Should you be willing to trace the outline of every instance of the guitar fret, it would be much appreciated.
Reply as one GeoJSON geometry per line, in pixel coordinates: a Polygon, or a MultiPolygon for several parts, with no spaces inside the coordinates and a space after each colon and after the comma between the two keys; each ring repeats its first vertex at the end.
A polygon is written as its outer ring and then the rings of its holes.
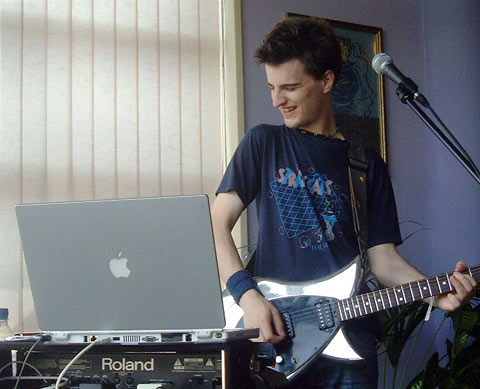
{"type": "Polygon", "coordinates": [[[449,290],[452,291],[453,289],[451,284],[449,275],[446,273],[445,272],[446,279],[448,283],[449,287],[449,290]]]}
{"type": "Polygon", "coordinates": [[[352,317],[351,313],[350,312],[350,308],[348,308],[348,301],[343,300],[343,309],[345,312],[345,316],[347,319],[351,319],[352,317]],[[345,304],[347,305],[345,308],[345,304]]]}
{"type": "Polygon", "coordinates": [[[421,284],[420,286],[420,281],[417,281],[418,286],[421,298],[423,299],[424,297],[422,291],[421,284]]]}
{"type": "Polygon", "coordinates": [[[357,316],[355,309],[355,304],[353,296],[349,301],[350,305],[350,310],[351,308],[350,312],[352,316],[352,318],[358,317],[357,316]]]}
{"type": "Polygon", "coordinates": [[[339,300],[341,301],[336,302],[337,312],[338,312],[340,317],[340,321],[343,321],[344,320],[344,316],[341,309],[341,302],[343,301],[339,300]]]}
{"type": "Polygon", "coordinates": [[[343,306],[344,315],[347,321],[350,317],[349,316],[348,303],[344,300],[342,300],[342,308],[343,306]]]}
{"type": "Polygon", "coordinates": [[[347,308],[345,307],[346,301],[344,300],[342,300],[342,305],[344,313],[346,319],[349,319],[349,310],[347,309],[348,307],[348,302],[347,304],[347,308]]]}
{"type": "Polygon", "coordinates": [[[379,293],[380,295],[383,309],[387,308],[385,306],[385,305],[383,297],[381,291],[379,293]]]}
{"type": "Polygon", "coordinates": [[[425,279],[421,281],[423,281],[423,285],[422,289],[424,292],[426,297],[430,297],[431,295],[431,291],[430,286],[428,281],[430,280],[426,279],[425,279]]]}
{"type": "Polygon", "coordinates": [[[376,311],[379,311],[379,308],[377,303],[377,299],[375,294],[373,291],[372,295],[373,293],[373,296],[376,308],[376,311]]]}
{"type": "Polygon", "coordinates": [[[442,290],[438,276],[436,278],[435,276],[439,290],[439,294],[440,293],[444,292],[442,290]]]}
{"type": "Polygon", "coordinates": [[[392,307],[394,306],[392,304],[391,301],[388,291],[388,287],[386,290],[386,294],[389,302],[389,306],[392,307]]]}
{"type": "Polygon", "coordinates": [[[402,301],[402,297],[401,296],[399,301],[399,298],[398,300],[397,293],[399,293],[399,289],[398,291],[395,287],[391,288],[394,290],[394,294],[397,305],[400,305],[400,301],[402,301]]]}
{"type": "Polygon", "coordinates": [[[355,307],[359,312],[359,314],[357,314],[356,310],[355,312],[357,316],[357,317],[362,315],[361,308],[361,307],[359,303],[358,296],[355,296],[355,298],[356,304],[355,302],[355,307]]]}
{"type": "Polygon", "coordinates": [[[386,304],[384,299],[383,298],[385,294],[386,293],[381,293],[385,291],[386,290],[382,290],[378,293],[380,293],[380,298],[382,301],[382,309],[386,309],[387,308],[387,304],[386,304]]]}
{"type": "Polygon", "coordinates": [[[440,293],[445,293],[450,291],[448,284],[447,279],[444,274],[437,276],[439,283],[440,293]]]}
{"type": "Polygon", "coordinates": [[[361,302],[362,300],[363,307],[365,311],[365,314],[369,313],[367,312],[367,308],[364,300],[363,295],[359,296],[361,297],[361,302]]]}
{"type": "Polygon", "coordinates": [[[391,287],[389,292],[391,293],[393,298],[392,299],[392,306],[396,306],[399,305],[398,298],[397,300],[396,292],[395,288],[391,287]]]}
{"type": "Polygon", "coordinates": [[[347,319],[345,314],[344,309],[343,300],[339,300],[341,301],[338,301],[337,306],[338,304],[338,309],[340,313],[340,315],[342,319],[342,320],[346,320],[347,319]]]}
{"type": "Polygon", "coordinates": [[[351,305],[351,311],[350,311],[352,315],[353,318],[358,316],[357,315],[355,308],[355,306],[354,297],[352,297],[349,301],[351,305]]]}
{"type": "Polygon", "coordinates": [[[351,299],[349,299],[345,302],[347,302],[347,307],[348,313],[351,319],[352,318],[354,317],[354,312],[352,312],[353,304],[351,304],[351,299]]]}
{"type": "Polygon", "coordinates": [[[431,290],[429,281],[431,280],[427,279],[426,281],[426,285],[427,284],[430,295],[429,297],[433,295],[432,290],[431,290]]]}
{"type": "Polygon", "coordinates": [[[350,320],[351,319],[353,318],[352,309],[349,304],[351,302],[349,298],[346,302],[347,304],[347,311],[350,316],[350,320]]]}
{"type": "Polygon", "coordinates": [[[401,301],[406,302],[407,302],[406,295],[405,297],[404,287],[402,286],[400,287],[403,295],[403,300],[401,301]]]}
{"type": "MultiPolygon", "coordinates": [[[[350,297],[336,302],[336,306],[338,314],[340,320],[343,321],[370,314],[385,309],[426,298],[438,294],[445,293],[454,289],[450,281],[450,277],[452,273],[445,273],[435,277],[414,281],[400,285],[395,286],[350,297]]],[[[471,269],[469,269],[463,273],[471,272],[472,275],[471,269]]],[[[476,272],[479,266],[473,267],[476,272]]],[[[474,278],[478,278],[477,274],[474,278]]]]}
{"type": "Polygon", "coordinates": [[[417,281],[415,285],[416,285],[417,290],[418,288],[416,300],[419,300],[423,298],[421,286],[419,282],[417,281]]]}
{"type": "Polygon", "coordinates": [[[351,309],[352,317],[357,317],[357,314],[355,304],[356,306],[355,300],[355,296],[353,296],[350,300],[351,305],[351,309]]]}
{"type": "Polygon", "coordinates": [[[372,312],[371,304],[369,300],[368,293],[367,293],[363,295],[362,300],[365,300],[366,298],[366,302],[363,303],[366,305],[366,310],[367,314],[372,312]]]}
{"type": "Polygon", "coordinates": [[[373,308],[369,297],[369,293],[368,292],[365,296],[367,300],[366,304],[368,309],[370,309],[370,313],[373,313],[373,308]]]}
{"type": "Polygon", "coordinates": [[[399,285],[395,291],[396,300],[398,305],[401,305],[404,301],[404,297],[402,297],[402,287],[400,286],[399,285]],[[398,293],[399,297],[397,299],[397,295],[398,293]]]}
{"type": "Polygon", "coordinates": [[[395,299],[396,304],[399,305],[399,301],[398,301],[395,288],[391,288],[393,292],[393,295],[395,299]]]}
{"type": "Polygon", "coordinates": [[[364,314],[362,311],[362,306],[365,313],[365,314],[367,313],[365,309],[365,306],[363,305],[363,301],[361,297],[362,296],[357,296],[357,303],[359,307],[360,315],[361,316],[365,315],[364,314]]]}
{"type": "Polygon", "coordinates": [[[370,308],[370,313],[373,313],[374,312],[374,308],[372,303],[371,302],[370,297],[371,293],[367,293],[366,295],[367,299],[367,303],[370,308]]]}
{"type": "Polygon", "coordinates": [[[359,307],[360,312],[360,316],[361,316],[365,315],[362,313],[362,306],[365,313],[366,315],[367,313],[364,303],[363,305],[363,298],[360,294],[360,296],[357,296],[357,300],[359,307]]]}
{"type": "Polygon", "coordinates": [[[412,297],[412,301],[415,301],[415,299],[413,291],[411,284],[412,283],[407,284],[409,285],[409,287],[412,297]]]}
{"type": "Polygon", "coordinates": [[[353,318],[352,311],[349,305],[349,303],[351,299],[350,298],[346,300],[347,305],[346,309],[348,314],[349,314],[350,318],[349,316],[350,319],[353,318]]]}

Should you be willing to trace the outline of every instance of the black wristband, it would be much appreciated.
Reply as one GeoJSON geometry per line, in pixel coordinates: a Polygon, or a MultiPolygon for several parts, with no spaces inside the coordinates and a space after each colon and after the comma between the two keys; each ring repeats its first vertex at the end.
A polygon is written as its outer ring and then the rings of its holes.
{"type": "Polygon", "coordinates": [[[247,290],[254,289],[260,292],[260,291],[256,283],[253,279],[250,274],[247,270],[240,270],[233,274],[228,280],[226,285],[227,289],[234,299],[237,304],[239,304],[240,299],[247,290]]]}

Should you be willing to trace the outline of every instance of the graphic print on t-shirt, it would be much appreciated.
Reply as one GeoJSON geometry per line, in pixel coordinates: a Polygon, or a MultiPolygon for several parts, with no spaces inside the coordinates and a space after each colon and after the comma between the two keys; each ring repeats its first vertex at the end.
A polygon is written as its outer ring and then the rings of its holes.
{"type": "Polygon", "coordinates": [[[334,183],[325,174],[313,173],[304,177],[299,169],[296,173],[292,168],[278,168],[275,179],[270,182],[270,187],[278,208],[283,229],[288,238],[298,238],[300,246],[304,248],[309,247],[313,250],[322,250],[328,247],[326,242],[335,239],[333,228],[336,222],[346,218],[341,199],[336,193],[334,183]]]}

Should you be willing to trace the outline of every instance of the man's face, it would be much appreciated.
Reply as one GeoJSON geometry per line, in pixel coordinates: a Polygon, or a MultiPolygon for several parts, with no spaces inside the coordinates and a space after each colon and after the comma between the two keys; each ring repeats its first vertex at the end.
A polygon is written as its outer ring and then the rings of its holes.
{"type": "Polygon", "coordinates": [[[265,65],[268,84],[271,90],[271,94],[273,106],[279,109],[283,116],[285,124],[291,128],[301,128],[313,132],[317,132],[324,128],[327,115],[332,111],[328,110],[331,106],[329,90],[331,89],[325,79],[317,80],[312,76],[306,73],[304,66],[298,59],[293,59],[279,65],[265,65]]]}

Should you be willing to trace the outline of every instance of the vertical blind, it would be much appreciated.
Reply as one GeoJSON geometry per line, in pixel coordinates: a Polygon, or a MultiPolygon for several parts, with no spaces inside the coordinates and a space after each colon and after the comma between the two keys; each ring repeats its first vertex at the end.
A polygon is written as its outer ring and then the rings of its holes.
{"type": "Polygon", "coordinates": [[[206,193],[212,198],[222,173],[219,0],[2,0],[0,5],[1,39],[0,194],[0,306],[10,309],[10,324],[15,331],[35,330],[37,325],[13,207],[20,203],[136,197],[179,194],[206,193]]]}

